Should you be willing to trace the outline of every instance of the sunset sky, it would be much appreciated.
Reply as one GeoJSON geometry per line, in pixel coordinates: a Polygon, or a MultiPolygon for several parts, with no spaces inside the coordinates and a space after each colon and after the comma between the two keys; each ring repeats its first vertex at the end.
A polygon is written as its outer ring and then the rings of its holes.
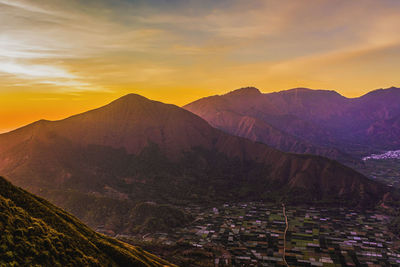
{"type": "Polygon", "coordinates": [[[80,0],[37,0],[33,1],[9,0],[0,0],[0,132],[7,131],[39,119],[58,119],[102,105],[129,92],[137,93],[160,101],[182,105],[204,96],[219,94],[245,86],[255,86],[265,93],[297,87],[321,88],[335,90],[348,97],[359,96],[373,89],[400,86],[400,0],[362,0],[358,1],[314,0],[239,1],[235,0],[142,0],[80,0]]]}

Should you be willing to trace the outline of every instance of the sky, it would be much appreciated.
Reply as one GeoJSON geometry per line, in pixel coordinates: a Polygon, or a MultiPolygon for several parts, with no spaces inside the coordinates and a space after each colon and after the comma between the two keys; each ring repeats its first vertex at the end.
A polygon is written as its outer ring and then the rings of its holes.
{"type": "Polygon", "coordinates": [[[163,102],[183,105],[202,97],[224,93],[244,86],[255,86],[263,92],[272,92],[298,87],[335,90],[348,97],[356,97],[374,89],[400,86],[400,1],[396,0],[257,0],[79,0],[0,0],[0,132],[8,131],[40,119],[59,119],[103,105],[127,93],[136,93],[163,102]]]}

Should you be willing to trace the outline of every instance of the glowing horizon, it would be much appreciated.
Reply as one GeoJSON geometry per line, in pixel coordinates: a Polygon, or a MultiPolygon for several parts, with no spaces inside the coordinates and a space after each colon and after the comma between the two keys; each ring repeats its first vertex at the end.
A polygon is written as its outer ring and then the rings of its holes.
{"type": "Polygon", "coordinates": [[[14,129],[40,119],[61,119],[77,113],[101,106],[127,93],[137,93],[149,98],[181,106],[202,97],[224,93],[241,87],[255,86],[265,93],[299,87],[334,90],[347,97],[358,97],[374,89],[400,86],[399,66],[400,58],[400,2],[395,0],[353,2],[344,0],[258,1],[221,0],[189,1],[178,0],[162,1],[116,0],[83,1],[49,0],[32,1],[22,0],[0,0],[0,83],[0,132],[14,129]]]}

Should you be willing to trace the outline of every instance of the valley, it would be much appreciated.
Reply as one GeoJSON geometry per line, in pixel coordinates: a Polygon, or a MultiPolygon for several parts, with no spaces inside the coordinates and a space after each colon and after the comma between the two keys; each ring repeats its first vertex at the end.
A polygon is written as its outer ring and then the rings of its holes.
{"type": "Polygon", "coordinates": [[[392,187],[400,188],[400,159],[392,158],[385,159],[369,159],[365,161],[363,166],[357,169],[371,179],[375,180],[392,187]]]}
{"type": "MultiPolygon", "coordinates": [[[[133,236],[119,235],[115,237],[133,244],[139,244],[150,251],[179,264],[183,265],[189,263],[200,266],[244,266],[286,266],[282,259],[284,244],[285,218],[280,204],[275,205],[259,202],[246,202],[242,203],[226,203],[222,205],[211,207],[191,206],[186,209],[196,218],[191,224],[182,228],[178,228],[171,233],[161,233],[133,236]]],[[[286,237],[286,260],[290,266],[385,266],[389,265],[396,266],[400,263],[400,239],[393,234],[388,228],[391,218],[378,209],[361,211],[357,209],[341,208],[321,208],[309,206],[287,206],[286,210],[289,226],[286,237]]]]}
{"type": "Polygon", "coordinates": [[[363,164],[355,167],[355,169],[362,173],[371,179],[378,181],[391,187],[400,188],[400,150],[393,151],[389,151],[379,154],[373,154],[362,158],[363,164]]]}

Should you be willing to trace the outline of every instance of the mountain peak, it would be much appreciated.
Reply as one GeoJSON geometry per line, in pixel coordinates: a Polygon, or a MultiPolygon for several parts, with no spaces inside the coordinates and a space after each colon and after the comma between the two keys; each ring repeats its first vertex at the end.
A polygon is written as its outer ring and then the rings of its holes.
{"type": "Polygon", "coordinates": [[[138,94],[133,93],[129,93],[129,94],[123,96],[113,101],[112,103],[134,103],[146,101],[152,101],[147,98],[138,94]]]}
{"type": "Polygon", "coordinates": [[[334,90],[315,89],[313,89],[301,87],[297,88],[295,88],[282,91],[278,92],[281,93],[312,93],[316,94],[333,95],[337,95],[341,96],[339,93],[334,90]]]}
{"type": "Polygon", "coordinates": [[[295,88],[290,89],[281,91],[284,92],[289,92],[293,91],[302,92],[310,92],[315,90],[316,89],[312,89],[303,87],[297,87],[295,88]]]}
{"type": "Polygon", "coordinates": [[[242,95],[240,96],[247,95],[260,95],[262,94],[259,89],[258,89],[254,87],[246,87],[238,89],[237,89],[226,94],[227,95],[242,95]]]}
{"type": "Polygon", "coordinates": [[[371,91],[364,95],[365,96],[377,95],[381,94],[380,95],[392,93],[396,93],[400,92],[400,88],[392,86],[393,87],[388,88],[384,88],[378,89],[371,91]]]}

